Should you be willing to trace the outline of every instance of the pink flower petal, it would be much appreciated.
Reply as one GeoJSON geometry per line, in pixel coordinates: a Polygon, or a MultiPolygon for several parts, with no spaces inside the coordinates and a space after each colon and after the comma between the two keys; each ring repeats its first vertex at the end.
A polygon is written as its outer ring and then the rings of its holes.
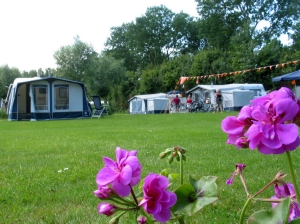
{"type": "Polygon", "coordinates": [[[121,173],[119,177],[120,178],[120,182],[124,185],[128,185],[130,183],[132,176],[132,170],[130,166],[128,165],[127,165],[123,167],[121,173]]]}
{"type": "Polygon", "coordinates": [[[103,155],[103,160],[106,167],[108,167],[112,169],[115,169],[116,165],[117,165],[114,160],[110,159],[112,158],[104,157],[103,155]]]}
{"type": "Polygon", "coordinates": [[[125,197],[129,195],[131,191],[131,187],[130,189],[129,185],[124,185],[117,181],[115,181],[112,183],[112,187],[117,193],[117,194],[123,197],[125,197]]]}
{"type": "Polygon", "coordinates": [[[119,174],[107,167],[105,167],[99,171],[96,177],[96,183],[99,185],[104,186],[111,183],[113,181],[119,176],[119,174]]]}
{"type": "Polygon", "coordinates": [[[244,127],[244,123],[237,119],[236,117],[232,116],[228,116],[222,121],[221,126],[222,130],[227,133],[230,134],[234,134],[234,135],[243,133],[244,127]]]}
{"type": "Polygon", "coordinates": [[[170,219],[171,215],[170,209],[163,209],[158,213],[153,214],[153,217],[159,222],[166,222],[170,219]]]}
{"type": "Polygon", "coordinates": [[[294,124],[277,124],[276,126],[276,130],[281,142],[284,144],[289,144],[294,142],[298,137],[298,127],[294,124]]]}

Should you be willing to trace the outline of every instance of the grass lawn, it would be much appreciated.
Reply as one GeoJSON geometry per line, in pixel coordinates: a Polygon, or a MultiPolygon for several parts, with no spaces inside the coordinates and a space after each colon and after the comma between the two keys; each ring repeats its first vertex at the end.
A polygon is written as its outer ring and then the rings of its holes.
{"type": "MultiPolygon", "coordinates": [[[[187,218],[186,223],[237,223],[240,210],[247,199],[240,180],[236,178],[231,186],[224,184],[234,170],[236,163],[243,163],[247,165],[244,174],[249,190],[253,194],[259,190],[275,176],[278,171],[283,170],[284,174],[289,172],[286,155],[262,155],[256,150],[252,151],[248,149],[237,150],[234,146],[226,145],[227,136],[220,128],[221,121],[227,116],[237,114],[237,112],[218,114],[206,113],[176,114],[134,115],[114,115],[98,119],[88,119],[32,122],[26,121],[9,122],[0,119],[0,223],[107,223],[110,219],[97,213],[97,206],[100,201],[94,196],[93,192],[96,188],[95,177],[103,165],[102,156],[107,156],[115,159],[115,148],[119,146],[125,149],[137,149],[139,159],[143,167],[142,178],[150,172],[158,173],[163,169],[169,167],[175,172],[179,172],[179,165],[176,161],[169,166],[166,160],[160,160],[158,154],[168,148],[179,145],[187,149],[187,161],[184,165],[185,176],[183,181],[188,182],[188,174],[196,178],[210,175],[218,177],[217,182],[219,190],[219,200],[203,209],[194,216],[187,218]]],[[[246,217],[262,208],[270,209],[270,205],[266,203],[252,203],[246,213],[246,217]]],[[[296,171],[296,175],[299,179],[300,163],[299,150],[291,153],[296,171]]],[[[269,189],[261,196],[268,197],[274,195],[273,189],[269,189]]],[[[132,223],[128,220],[121,219],[122,223],[132,223]]],[[[286,180],[290,181],[289,175],[286,180]]]]}

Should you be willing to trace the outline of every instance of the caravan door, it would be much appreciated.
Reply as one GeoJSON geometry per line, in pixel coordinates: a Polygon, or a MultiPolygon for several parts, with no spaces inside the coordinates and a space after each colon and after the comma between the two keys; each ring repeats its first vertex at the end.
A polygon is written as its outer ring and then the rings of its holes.
{"type": "Polygon", "coordinates": [[[29,84],[23,84],[19,86],[17,93],[18,114],[18,119],[30,119],[30,105],[29,88],[29,84]]]}

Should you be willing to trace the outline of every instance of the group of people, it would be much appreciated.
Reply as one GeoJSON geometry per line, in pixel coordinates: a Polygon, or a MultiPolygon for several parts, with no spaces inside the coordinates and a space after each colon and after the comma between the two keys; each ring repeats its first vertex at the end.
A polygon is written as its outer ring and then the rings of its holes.
{"type": "MultiPolygon", "coordinates": [[[[218,107],[222,114],[223,112],[223,97],[220,90],[218,89],[217,88],[215,95],[215,102],[214,109],[213,113],[215,113],[218,107]]],[[[180,100],[177,94],[173,100],[173,102],[175,106],[175,112],[178,113],[179,113],[180,107],[180,100]]],[[[192,112],[192,107],[191,109],[192,101],[191,95],[188,95],[187,99],[186,100],[186,106],[188,110],[188,112],[192,112]]]]}

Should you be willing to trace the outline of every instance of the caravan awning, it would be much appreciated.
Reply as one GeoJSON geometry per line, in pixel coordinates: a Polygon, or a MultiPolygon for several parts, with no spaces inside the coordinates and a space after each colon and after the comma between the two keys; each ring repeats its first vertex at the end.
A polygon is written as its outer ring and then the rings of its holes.
{"type": "Polygon", "coordinates": [[[298,71],[297,71],[283,75],[273,78],[272,77],[272,82],[284,81],[299,80],[300,80],[300,70],[298,71]]]}

